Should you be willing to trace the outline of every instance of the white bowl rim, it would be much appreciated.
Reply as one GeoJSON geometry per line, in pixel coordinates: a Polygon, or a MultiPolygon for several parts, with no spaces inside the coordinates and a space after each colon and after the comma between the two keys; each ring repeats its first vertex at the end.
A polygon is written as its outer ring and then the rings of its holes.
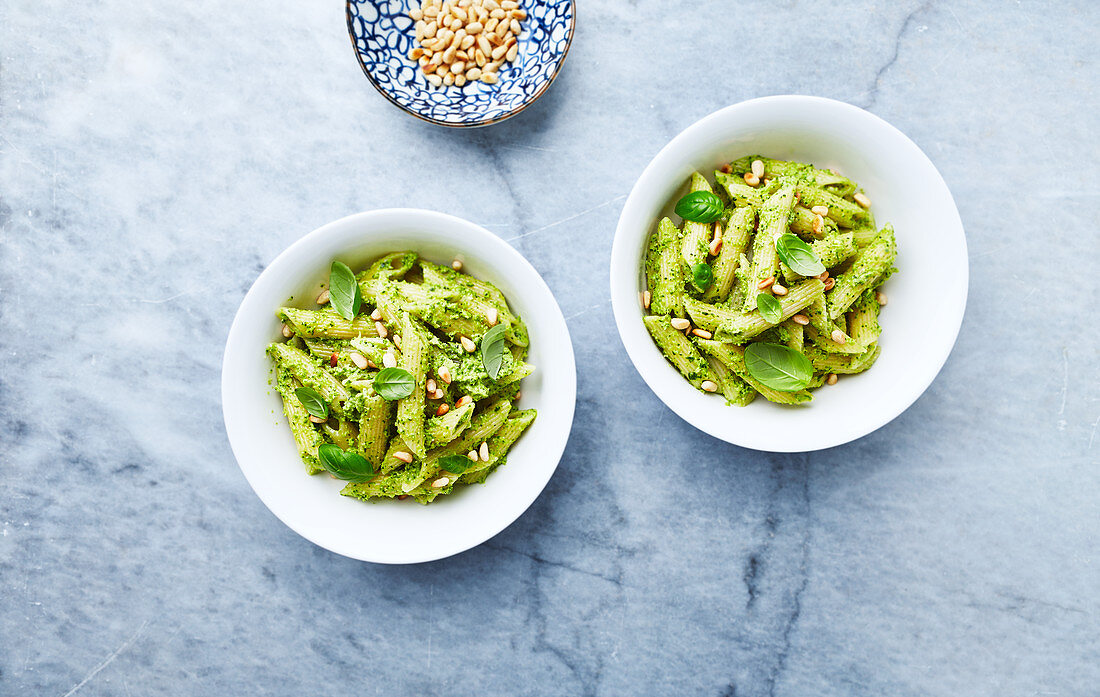
{"type": "MultiPolygon", "coordinates": [[[[576,391],[576,369],[571,337],[561,309],[546,282],[525,257],[509,244],[480,225],[456,216],[432,210],[413,208],[384,208],[355,213],[325,224],[292,243],[264,268],[246,293],[235,315],[227,337],[222,363],[221,392],[223,419],[231,448],[238,465],[252,489],[272,514],[302,537],[322,548],[353,559],[382,564],[413,564],[434,561],[462,553],[487,541],[504,530],[526,512],[542,492],[559,465],[570,434],[575,413],[576,391]],[[553,387],[563,408],[559,422],[565,426],[553,433],[548,447],[541,451],[551,466],[545,468],[545,476],[524,490],[509,492],[509,500],[520,502],[499,515],[492,525],[490,534],[471,537],[425,554],[411,549],[404,555],[382,556],[366,553],[360,549],[336,543],[314,530],[293,524],[258,484],[259,471],[244,464],[247,435],[228,406],[234,402],[228,368],[235,357],[234,347],[243,341],[241,325],[243,318],[256,311],[269,312],[271,307],[254,307],[257,287],[278,275],[302,251],[328,235],[337,233],[347,226],[409,216],[455,227],[466,235],[463,245],[469,248],[491,247],[511,260],[546,302],[547,318],[564,339],[555,349],[563,361],[564,373],[553,387]]],[[[367,502],[354,502],[369,507],[367,502]]]]}
{"type": "MultiPolygon", "coordinates": [[[[904,412],[925,392],[940,372],[956,342],[964,314],[968,290],[969,267],[965,236],[956,204],[942,176],[925,153],[901,131],[880,117],[854,105],[828,98],[803,95],[774,95],[746,100],[717,110],[690,125],[664,146],[642,172],[623,206],[613,240],[609,275],[612,307],[620,339],[638,373],[662,402],[690,424],[716,438],[743,447],[766,452],[808,452],[842,445],[874,432],[904,412]],[[953,233],[957,233],[959,276],[953,280],[958,289],[954,303],[943,309],[942,323],[949,331],[933,349],[935,370],[929,370],[914,389],[895,396],[888,408],[860,421],[856,426],[832,431],[828,437],[808,437],[786,434],[786,442],[778,443],[768,435],[750,432],[731,433],[691,410],[683,402],[683,393],[671,388],[664,376],[652,372],[655,354],[668,369],[674,372],[645,330],[635,288],[630,279],[638,278],[641,260],[632,255],[628,240],[631,236],[648,234],[648,227],[638,232],[630,230],[628,212],[639,203],[649,182],[662,176],[662,170],[678,159],[680,150],[697,132],[705,131],[714,124],[757,109],[772,107],[832,110],[867,128],[883,129],[926,165],[934,186],[941,190],[949,204],[953,233]]],[[[715,409],[740,410],[713,399],[715,409]]],[[[680,383],[688,384],[676,373],[680,383]]]]}

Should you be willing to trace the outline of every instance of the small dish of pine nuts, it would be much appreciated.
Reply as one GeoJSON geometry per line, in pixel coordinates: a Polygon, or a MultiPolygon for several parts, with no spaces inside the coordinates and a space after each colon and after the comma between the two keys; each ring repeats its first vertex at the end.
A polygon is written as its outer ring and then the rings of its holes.
{"type": "Polygon", "coordinates": [[[348,31],[363,71],[374,87],[395,105],[423,120],[450,127],[477,127],[504,121],[536,101],[548,88],[560,71],[571,42],[574,26],[574,3],[570,0],[346,0],[348,31]]]}

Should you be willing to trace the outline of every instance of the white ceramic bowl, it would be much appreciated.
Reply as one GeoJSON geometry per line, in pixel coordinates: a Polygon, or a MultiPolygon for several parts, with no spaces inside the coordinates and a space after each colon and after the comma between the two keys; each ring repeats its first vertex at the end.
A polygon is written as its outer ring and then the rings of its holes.
{"type": "Polygon", "coordinates": [[[956,206],[943,179],[926,155],[907,137],[885,121],[857,107],[829,99],[800,96],[775,96],[746,101],[717,111],[687,128],[660,151],[640,176],[624,206],[613,243],[610,274],[612,304],[620,336],[635,367],[658,397],[685,420],[716,438],[752,449],[780,452],[810,451],[847,443],[885,425],[911,405],[933,381],[953,347],[963,316],[967,294],[968,266],[965,238],[956,206]],[[639,294],[644,285],[642,267],[645,242],[661,216],[669,215],[691,172],[698,169],[712,179],[713,171],[722,164],[751,153],[800,161],[834,169],[858,182],[870,197],[877,224],[893,223],[898,241],[897,273],[884,285],[889,301],[882,313],[881,355],[870,370],[814,392],[814,399],[808,406],[784,407],[759,398],[745,408],[726,406],[721,397],[696,391],[663,357],[643,326],[639,294]]]}
{"type": "Polygon", "coordinates": [[[534,501],[554,473],[568,438],[574,413],[576,386],[574,357],[566,323],[552,293],[534,268],[514,249],[484,228],[453,216],[417,209],[388,209],[357,214],[332,222],[310,233],[279,255],[261,274],[243,300],[230,330],[224,356],[222,378],[223,415],[231,445],[243,474],[265,505],[285,524],[314,543],[348,557],[380,563],[415,563],[443,558],[464,551],[494,536],[520,516],[534,501]],[[537,408],[537,419],[509,453],[507,463],[491,475],[483,485],[473,485],[424,507],[411,500],[368,503],[339,495],[343,483],[323,475],[308,476],[298,456],[276,392],[270,387],[271,365],[264,348],[281,337],[275,310],[293,296],[295,305],[308,306],[316,296],[334,258],[356,269],[383,253],[408,249],[440,264],[461,258],[470,274],[497,284],[528,327],[531,339],[529,359],[537,371],[523,382],[520,408],[537,408]]]}

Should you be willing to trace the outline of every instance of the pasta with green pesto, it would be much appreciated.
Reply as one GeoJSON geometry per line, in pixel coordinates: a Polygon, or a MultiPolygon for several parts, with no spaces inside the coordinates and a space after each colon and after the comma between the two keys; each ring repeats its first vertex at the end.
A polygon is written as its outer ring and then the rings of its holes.
{"type": "Polygon", "coordinates": [[[412,498],[423,504],[481,482],[507,461],[508,452],[537,417],[534,409],[516,409],[522,380],[535,370],[526,360],[529,338],[524,322],[512,312],[503,294],[492,284],[462,272],[459,261],[450,266],[435,265],[412,251],[387,254],[357,273],[338,261],[332,264],[328,284],[312,308],[281,307],[277,311],[284,340],[268,345],[267,352],[274,365],[274,382],[300,456],[309,474],[327,473],[346,482],[341,494],[364,500],[412,498]]]}
{"type": "Polygon", "coordinates": [[[696,389],[723,395],[729,404],[747,406],[758,394],[773,402],[792,405],[811,402],[811,390],[871,368],[880,352],[879,314],[887,299],[881,287],[896,270],[897,246],[893,227],[876,227],[869,198],[855,182],[835,172],[804,163],[749,155],[729,163],[714,173],[714,184],[698,172],[691,174],[687,193],[675,204],[680,226],[667,216],[658,221],[646,245],[643,269],[647,285],[642,294],[645,327],[664,356],[696,389]]]}

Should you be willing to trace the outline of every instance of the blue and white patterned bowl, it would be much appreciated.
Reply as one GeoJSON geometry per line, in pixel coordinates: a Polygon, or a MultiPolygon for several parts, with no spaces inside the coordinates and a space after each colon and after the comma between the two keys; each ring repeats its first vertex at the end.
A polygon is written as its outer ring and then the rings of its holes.
{"type": "Polygon", "coordinates": [[[535,102],[548,88],[559,72],[569,49],[574,29],[574,0],[520,0],[520,7],[528,12],[518,44],[520,51],[515,63],[502,65],[498,83],[492,85],[479,82],[469,83],[463,87],[434,87],[429,84],[415,62],[406,57],[415,46],[414,23],[408,16],[409,10],[420,5],[416,0],[347,0],[346,11],[349,34],[362,69],[375,88],[394,104],[417,117],[436,124],[453,127],[478,127],[503,121],[535,102]]]}

